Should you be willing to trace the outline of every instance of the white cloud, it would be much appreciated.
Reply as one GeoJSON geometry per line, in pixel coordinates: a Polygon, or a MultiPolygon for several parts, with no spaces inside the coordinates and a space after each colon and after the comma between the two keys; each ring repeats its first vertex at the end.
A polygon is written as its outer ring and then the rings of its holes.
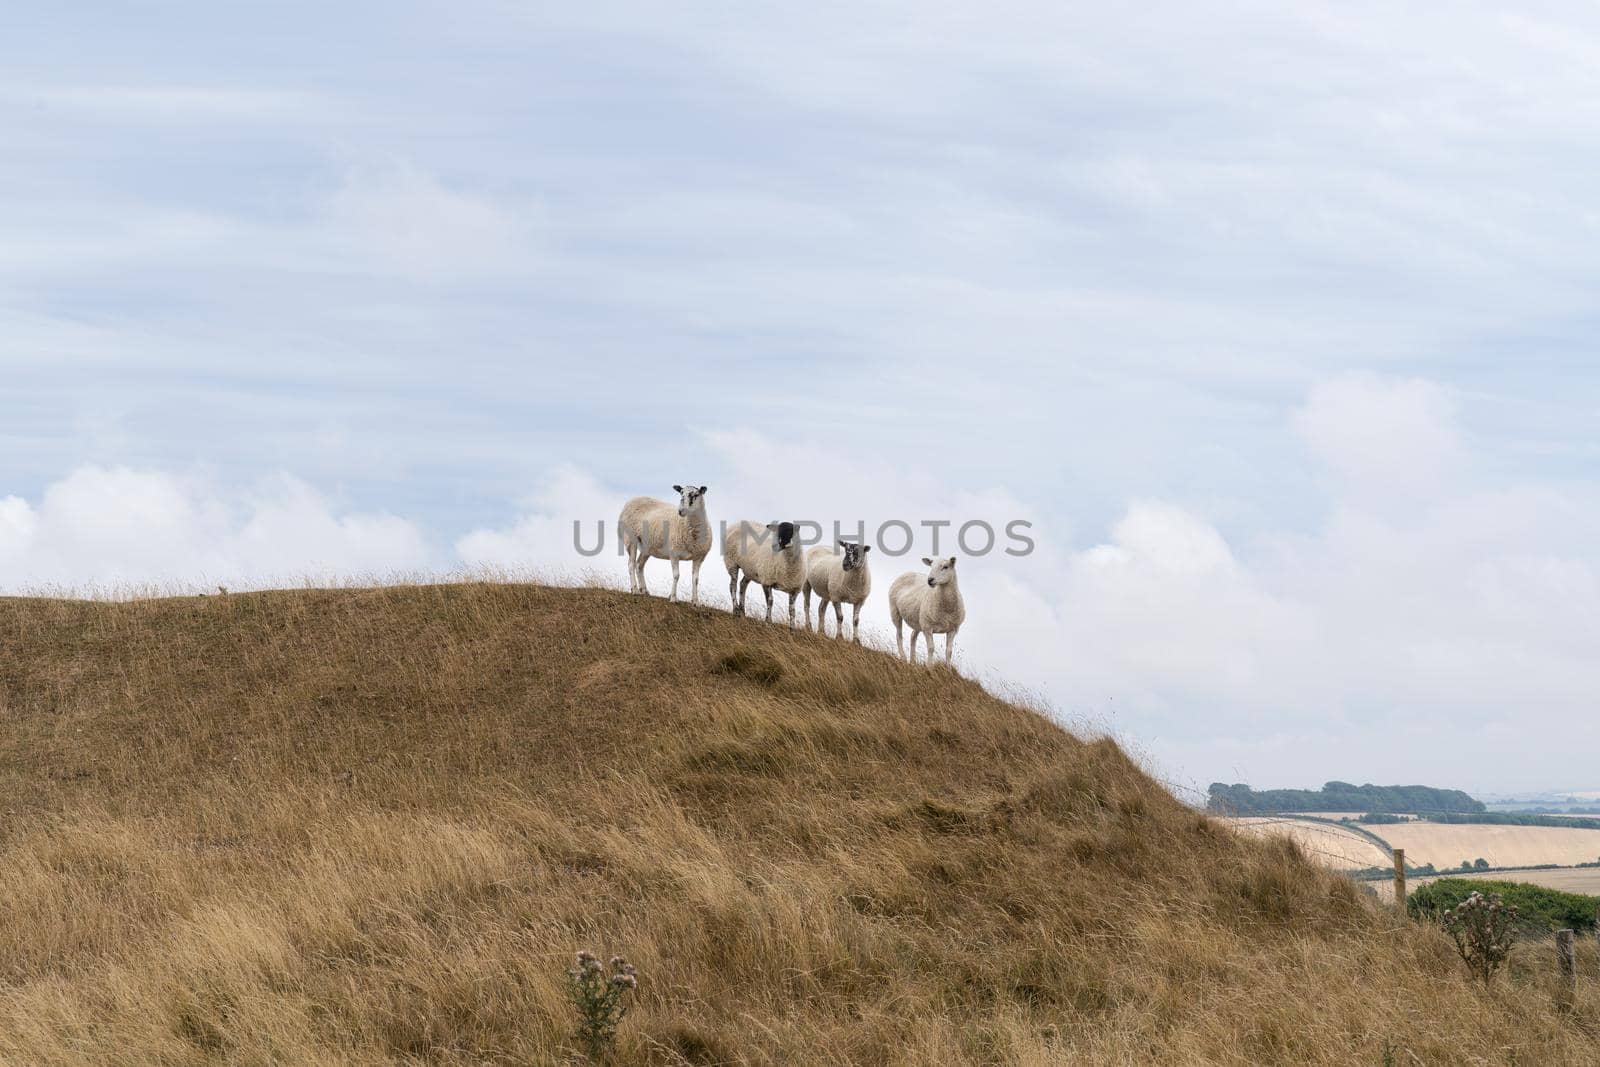
{"type": "Polygon", "coordinates": [[[604,581],[609,570],[613,582],[625,572],[615,553],[614,523],[623,498],[599,484],[593,476],[570,464],[557,467],[523,504],[526,509],[507,529],[477,529],[457,539],[455,549],[464,566],[514,574],[536,570],[546,581],[588,577],[592,570],[604,581]],[[600,542],[600,525],[605,531],[605,551],[597,556],[585,556],[577,546],[590,551],[600,542]],[[574,522],[581,526],[575,535],[574,522]]]}
{"type": "Polygon", "coordinates": [[[1295,425],[1317,457],[1345,480],[1347,492],[1413,493],[1438,491],[1442,481],[1462,458],[1463,446],[1455,419],[1455,406],[1448,392],[1434,383],[1420,380],[1389,380],[1370,375],[1349,375],[1319,384],[1312,390],[1308,403],[1297,412],[1295,425]]]}
{"type": "Polygon", "coordinates": [[[0,502],[0,587],[12,592],[51,588],[114,590],[153,585],[195,589],[218,583],[242,587],[378,576],[423,569],[435,562],[419,529],[411,522],[388,515],[340,513],[306,484],[286,475],[273,478],[245,492],[228,492],[202,478],[124,467],[83,466],[47,488],[36,504],[12,495],[0,502]]]}
{"type": "Polygon", "coordinates": [[[483,193],[450,187],[436,176],[408,163],[384,167],[352,169],[324,204],[324,235],[337,243],[345,254],[355,253],[362,270],[430,278],[481,276],[504,271],[529,261],[536,249],[537,212],[532,204],[506,202],[483,193]]]}
{"type": "Polygon", "coordinates": [[[294,120],[298,122],[327,120],[336,108],[334,100],[299,91],[242,88],[229,86],[86,84],[0,87],[0,102],[11,102],[43,107],[53,114],[82,115],[101,119],[166,124],[189,122],[294,120]]]}

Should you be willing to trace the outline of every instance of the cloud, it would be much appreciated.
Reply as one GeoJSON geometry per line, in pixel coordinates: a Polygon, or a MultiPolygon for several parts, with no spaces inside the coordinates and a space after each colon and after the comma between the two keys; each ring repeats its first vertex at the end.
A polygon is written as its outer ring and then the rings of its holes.
{"type": "Polygon", "coordinates": [[[332,100],[305,92],[220,86],[206,87],[187,85],[117,85],[87,84],[0,88],[0,101],[43,107],[52,114],[145,124],[203,123],[221,121],[327,121],[336,104],[332,100]]]}
{"type": "Polygon", "coordinates": [[[546,580],[586,578],[591,570],[603,576],[608,568],[620,577],[623,565],[615,554],[614,522],[624,497],[600,484],[592,475],[572,465],[560,465],[545,478],[538,489],[523,502],[524,511],[508,528],[480,528],[459,537],[454,545],[457,556],[466,567],[513,573],[536,571],[546,580]],[[605,551],[594,557],[583,554],[600,543],[603,528],[605,551]]]}
{"type": "Polygon", "coordinates": [[[526,262],[535,250],[537,213],[530,204],[505,202],[482,193],[450,187],[434,175],[408,163],[384,167],[354,169],[346,173],[340,186],[327,198],[323,208],[324,235],[356,255],[363,270],[439,279],[499,274],[526,262]]]}
{"type": "Polygon", "coordinates": [[[1455,406],[1447,390],[1423,379],[1390,380],[1368,374],[1343,376],[1317,385],[1295,417],[1295,426],[1317,458],[1344,480],[1346,490],[1357,492],[1413,493],[1439,489],[1441,481],[1461,461],[1464,446],[1457,428],[1455,406]]]}
{"type": "Polygon", "coordinates": [[[0,500],[0,587],[14,593],[52,587],[113,590],[150,585],[200,589],[216,583],[247,587],[413,572],[437,564],[416,524],[390,515],[341,513],[303,482],[283,474],[241,492],[228,492],[204,479],[161,471],[91,465],[79,468],[46,488],[37,504],[13,495],[0,500]]]}

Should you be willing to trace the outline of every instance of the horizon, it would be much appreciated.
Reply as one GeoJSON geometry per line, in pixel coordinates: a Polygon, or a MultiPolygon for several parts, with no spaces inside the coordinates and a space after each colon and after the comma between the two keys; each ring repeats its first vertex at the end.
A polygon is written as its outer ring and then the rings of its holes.
{"type": "MultiPolygon", "coordinates": [[[[612,523],[625,499],[703,483],[712,520],[906,522],[918,536],[907,556],[876,555],[868,632],[884,633],[888,582],[934,550],[924,522],[1027,523],[1033,549],[962,559],[968,620],[955,644],[963,672],[1040,696],[1067,722],[1105,728],[1173,782],[1304,789],[1329,780],[1418,783],[1494,795],[1596,790],[1588,756],[1600,747],[1600,578],[1592,280],[1600,273],[1600,221],[1587,180],[1600,162],[1593,56],[1600,55],[1600,13],[1466,6],[1445,16],[1357,6],[1167,5],[1137,18],[1037,4],[825,7],[801,16],[691,4],[670,14],[629,2],[550,12],[497,2],[312,5],[299,0],[257,11],[179,2],[154,10],[21,4],[0,41],[0,116],[8,131],[0,195],[0,351],[8,373],[0,502],[0,592],[193,582],[244,589],[296,575],[588,570],[570,524],[612,523]]],[[[701,593],[727,595],[714,553],[701,593]]],[[[620,584],[624,567],[607,552],[591,564],[620,584]]],[[[660,560],[646,570],[656,596],[671,582],[660,560]]]]}

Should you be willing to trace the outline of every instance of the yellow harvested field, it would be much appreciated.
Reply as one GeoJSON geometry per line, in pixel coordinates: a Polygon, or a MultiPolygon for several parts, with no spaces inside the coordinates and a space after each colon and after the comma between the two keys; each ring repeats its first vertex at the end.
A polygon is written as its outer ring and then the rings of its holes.
{"type": "Polygon", "coordinates": [[[1408,864],[1418,866],[1432,863],[1438,868],[1457,867],[1464,860],[1486,859],[1492,867],[1512,867],[1551,863],[1569,866],[1600,859],[1600,830],[1570,829],[1558,827],[1449,824],[1415,822],[1373,828],[1394,847],[1405,849],[1408,864]]]}
{"type": "Polygon", "coordinates": [[[1287,836],[1299,843],[1309,856],[1326,865],[1338,869],[1359,868],[1388,865],[1391,861],[1389,854],[1367,838],[1343,828],[1300,820],[1267,816],[1230,818],[1223,821],[1242,832],[1255,836],[1287,836]]]}
{"type": "MultiPolygon", "coordinates": [[[[1568,869],[1476,872],[1456,872],[1440,876],[1413,878],[1408,883],[1409,890],[1442,877],[1458,877],[1492,881],[1506,881],[1531,884],[1566,892],[1600,896],[1600,868],[1568,869]]],[[[1367,883],[1382,899],[1393,900],[1393,883],[1385,879],[1367,883]]]]}

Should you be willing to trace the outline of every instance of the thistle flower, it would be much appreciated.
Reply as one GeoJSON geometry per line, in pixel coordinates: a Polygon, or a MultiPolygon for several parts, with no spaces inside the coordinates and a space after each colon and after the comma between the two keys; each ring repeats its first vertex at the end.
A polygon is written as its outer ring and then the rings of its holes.
{"type": "Polygon", "coordinates": [[[579,1016],[578,1037],[590,1062],[602,1062],[614,1045],[617,1028],[628,1009],[627,996],[639,987],[635,969],[622,955],[613,956],[608,960],[610,974],[595,955],[586,951],[576,954],[577,965],[569,970],[569,996],[579,1016]]]}

